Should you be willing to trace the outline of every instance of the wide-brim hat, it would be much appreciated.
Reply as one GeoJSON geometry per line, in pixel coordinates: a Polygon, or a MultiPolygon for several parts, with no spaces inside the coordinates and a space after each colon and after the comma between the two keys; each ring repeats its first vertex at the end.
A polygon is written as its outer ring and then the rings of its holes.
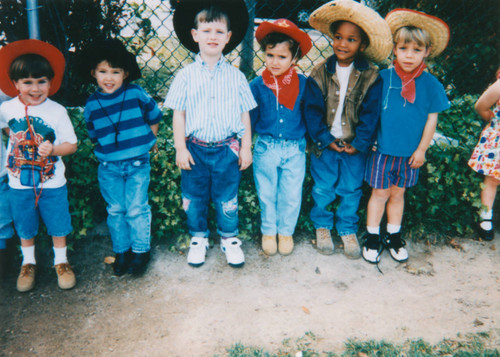
{"type": "Polygon", "coordinates": [[[78,54],[77,61],[77,71],[83,81],[88,82],[95,82],[95,78],[91,76],[91,72],[101,61],[111,61],[111,64],[122,63],[125,71],[129,73],[125,81],[129,82],[141,78],[141,72],[135,56],[133,53],[129,52],[123,43],[118,39],[105,39],[103,40],[98,40],[89,44],[78,54]]]}
{"type": "Polygon", "coordinates": [[[333,39],[333,35],[331,31],[331,24],[338,21],[347,21],[353,23],[358,26],[365,32],[369,39],[369,44],[363,52],[366,57],[376,62],[382,61],[389,56],[393,46],[391,32],[388,25],[380,15],[372,9],[353,0],[336,0],[325,4],[318,8],[310,15],[309,20],[310,25],[333,39]]]}
{"type": "Polygon", "coordinates": [[[278,19],[271,23],[266,21],[261,23],[258,27],[255,33],[255,37],[260,44],[264,37],[271,33],[281,33],[286,35],[298,42],[301,52],[301,56],[304,56],[310,50],[312,46],[312,42],[308,34],[301,30],[300,30],[298,26],[291,21],[287,19],[278,19]]]}
{"type": "Polygon", "coordinates": [[[393,10],[386,15],[386,20],[393,34],[402,27],[409,26],[420,28],[428,32],[431,40],[431,44],[429,57],[435,57],[442,53],[447,46],[450,36],[450,31],[448,25],[442,20],[436,17],[417,11],[409,9],[398,9],[393,10]]]}
{"type": "Polygon", "coordinates": [[[248,10],[245,4],[244,0],[180,0],[176,6],[173,17],[173,21],[174,29],[180,41],[186,48],[192,52],[199,53],[199,44],[195,42],[190,32],[194,27],[194,21],[196,16],[199,12],[212,6],[216,6],[227,13],[230,23],[231,38],[224,48],[223,53],[226,54],[232,51],[243,39],[247,30],[249,21],[248,10]]]}
{"type": "Polygon", "coordinates": [[[49,96],[54,95],[60,88],[64,74],[65,66],[65,59],[62,53],[54,46],[48,43],[34,39],[28,39],[26,40],[21,40],[10,43],[0,49],[0,89],[7,95],[11,97],[16,97],[19,93],[9,75],[10,66],[15,59],[22,55],[29,54],[36,54],[45,58],[49,63],[54,73],[49,92],[49,96]]]}

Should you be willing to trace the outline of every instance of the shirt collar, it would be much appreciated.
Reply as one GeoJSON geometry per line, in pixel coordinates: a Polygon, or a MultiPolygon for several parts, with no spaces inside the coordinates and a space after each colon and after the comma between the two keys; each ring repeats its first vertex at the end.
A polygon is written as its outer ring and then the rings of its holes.
{"type": "MultiPolygon", "coordinates": [[[[204,68],[208,69],[208,65],[207,64],[202,58],[200,54],[198,53],[195,58],[195,63],[199,64],[202,68],[204,68]]],[[[220,58],[214,67],[214,69],[217,69],[219,67],[223,66],[227,61],[223,55],[222,54],[220,58]]]]}
{"type": "MultiPolygon", "coordinates": [[[[354,66],[357,70],[361,71],[365,70],[369,68],[369,64],[367,60],[362,56],[356,56],[355,60],[354,61],[354,66]]],[[[328,72],[332,74],[336,73],[336,67],[337,59],[335,55],[332,55],[327,61],[326,67],[328,72]]]]}

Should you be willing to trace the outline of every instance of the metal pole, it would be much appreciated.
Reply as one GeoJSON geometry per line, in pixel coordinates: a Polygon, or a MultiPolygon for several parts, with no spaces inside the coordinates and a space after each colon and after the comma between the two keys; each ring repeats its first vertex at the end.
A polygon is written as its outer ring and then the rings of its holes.
{"type": "Polygon", "coordinates": [[[27,13],[28,23],[29,35],[30,39],[40,39],[39,17],[38,16],[38,1],[36,0],[27,0],[27,9],[26,7],[27,13]]]}

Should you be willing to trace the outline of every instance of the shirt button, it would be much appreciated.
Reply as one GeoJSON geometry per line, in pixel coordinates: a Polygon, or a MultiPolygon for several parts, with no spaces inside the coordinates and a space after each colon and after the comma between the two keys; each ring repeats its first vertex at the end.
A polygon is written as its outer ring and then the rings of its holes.
{"type": "Polygon", "coordinates": [[[283,119],[280,119],[280,123],[283,123],[283,119]]]}
{"type": "Polygon", "coordinates": [[[332,109],[332,113],[336,112],[335,111],[335,109],[332,109]]]}
{"type": "Polygon", "coordinates": [[[279,137],[282,137],[282,134],[280,132],[279,137]]]}
{"type": "Polygon", "coordinates": [[[319,147],[320,146],[323,144],[320,142],[317,143],[319,147]]]}

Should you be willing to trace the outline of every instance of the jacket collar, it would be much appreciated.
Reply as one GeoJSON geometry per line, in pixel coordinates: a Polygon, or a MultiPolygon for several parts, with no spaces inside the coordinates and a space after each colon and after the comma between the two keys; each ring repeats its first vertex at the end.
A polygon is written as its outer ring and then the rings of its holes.
{"type": "MultiPolygon", "coordinates": [[[[354,61],[354,66],[357,70],[361,71],[365,70],[369,68],[369,64],[367,60],[362,56],[356,56],[356,57],[354,61]]],[[[337,60],[335,55],[332,55],[327,61],[326,67],[328,72],[332,74],[336,73],[336,64],[337,60]]]]}

